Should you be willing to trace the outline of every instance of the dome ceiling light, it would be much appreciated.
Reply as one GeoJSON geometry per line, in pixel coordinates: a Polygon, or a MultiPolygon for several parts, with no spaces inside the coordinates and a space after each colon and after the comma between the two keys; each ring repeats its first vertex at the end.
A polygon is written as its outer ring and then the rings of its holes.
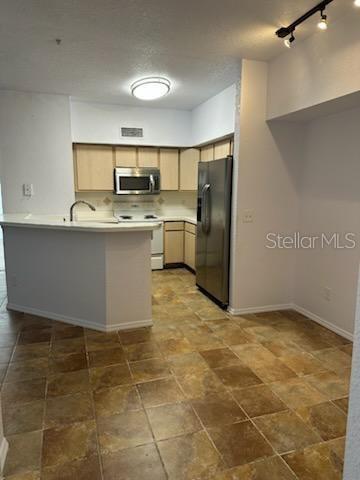
{"type": "Polygon", "coordinates": [[[131,85],[131,92],[133,96],[137,98],[142,100],[149,101],[157,99],[162,97],[166,95],[170,92],[171,83],[167,78],[161,77],[146,77],[138,80],[131,85]]]}

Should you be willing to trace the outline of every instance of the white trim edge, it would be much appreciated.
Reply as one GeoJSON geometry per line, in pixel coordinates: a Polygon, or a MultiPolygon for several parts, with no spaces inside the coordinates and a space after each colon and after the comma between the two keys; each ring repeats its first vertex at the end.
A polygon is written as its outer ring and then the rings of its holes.
{"type": "Polygon", "coordinates": [[[353,342],[354,335],[347,331],[329,322],[321,317],[298,305],[294,304],[293,306],[293,310],[307,317],[337,334],[353,342]]]}
{"type": "Polygon", "coordinates": [[[332,331],[337,334],[353,342],[354,335],[351,333],[329,322],[321,317],[302,307],[298,305],[294,304],[280,304],[278,305],[274,305],[236,309],[229,307],[228,312],[233,315],[239,315],[260,313],[264,313],[274,311],[289,310],[293,310],[307,317],[317,323],[332,331]]]}
{"type": "Polygon", "coordinates": [[[125,330],[144,327],[152,326],[153,322],[152,319],[144,320],[140,320],[132,322],[123,323],[108,325],[100,325],[96,323],[84,320],[79,318],[67,316],[51,312],[39,310],[31,307],[26,307],[11,303],[7,303],[7,309],[38,316],[47,318],[49,319],[66,323],[103,332],[108,332],[120,330],[125,330]]]}
{"type": "Polygon", "coordinates": [[[234,309],[231,307],[228,308],[228,312],[233,315],[239,315],[257,313],[286,310],[295,308],[293,304],[279,304],[277,305],[272,305],[257,307],[251,307],[238,309],[234,309]]]}
{"type": "Polygon", "coordinates": [[[3,477],[2,475],[3,475],[4,466],[8,450],[9,446],[8,442],[5,437],[4,439],[3,437],[0,447],[0,479],[4,478],[3,477]]]}

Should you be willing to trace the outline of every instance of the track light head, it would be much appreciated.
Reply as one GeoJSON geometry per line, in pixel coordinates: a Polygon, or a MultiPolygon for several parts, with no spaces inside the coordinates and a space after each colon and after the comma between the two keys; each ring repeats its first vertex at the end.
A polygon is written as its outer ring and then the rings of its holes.
{"type": "Polygon", "coordinates": [[[321,13],[321,19],[318,23],[317,25],[319,29],[323,31],[327,29],[328,27],[327,19],[327,15],[323,13],[323,10],[321,13]]]}
{"type": "Polygon", "coordinates": [[[295,37],[293,33],[294,32],[291,32],[291,36],[288,38],[284,40],[284,45],[288,48],[292,48],[293,44],[294,40],[295,42],[295,37]]]}
{"type": "Polygon", "coordinates": [[[360,0],[354,0],[354,4],[356,7],[360,7],[360,0]]]}
{"type": "MultiPolygon", "coordinates": [[[[293,32],[304,22],[311,17],[319,12],[321,13],[321,18],[318,24],[318,28],[325,31],[328,27],[327,20],[327,15],[324,13],[327,6],[335,0],[322,0],[322,1],[309,10],[290,24],[287,26],[283,26],[275,32],[278,37],[282,39],[286,39],[284,42],[286,46],[290,48],[291,44],[295,39],[293,36],[293,32]],[[294,38],[287,38],[291,35],[294,38]]],[[[354,5],[360,7],[360,0],[354,0],[354,5]]]]}

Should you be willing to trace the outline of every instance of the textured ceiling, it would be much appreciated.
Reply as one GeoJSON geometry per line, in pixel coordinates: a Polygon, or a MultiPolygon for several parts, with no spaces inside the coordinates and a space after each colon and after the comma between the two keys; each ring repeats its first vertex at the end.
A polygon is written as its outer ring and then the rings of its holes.
{"type": "MultiPolygon", "coordinates": [[[[191,109],[234,82],[238,75],[238,65],[241,58],[267,60],[283,52],[283,43],[274,36],[274,31],[283,24],[288,24],[315,4],[315,0],[90,0],[0,0],[0,88],[67,94],[83,99],[131,105],[145,105],[129,95],[129,85],[141,76],[160,75],[168,77],[173,83],[172,93],[163,99],[146,104],[156,107],[191,109]],[[61,38],[62,42],[58,47],[55,38],[61,38]]],[[[335,0],[328,10],[330,21],[352,8],[351,0],[335,0]]],[[[299,41],[315,31],[316,18],[312,18],[298,33],[299,41]]]]}

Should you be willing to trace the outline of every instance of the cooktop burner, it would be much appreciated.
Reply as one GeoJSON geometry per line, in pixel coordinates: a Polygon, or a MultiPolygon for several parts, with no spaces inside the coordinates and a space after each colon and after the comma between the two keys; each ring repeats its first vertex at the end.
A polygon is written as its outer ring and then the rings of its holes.
{"type": "Polygon", "coordinates": [[[156,219],[159,218],[155,215],[151,214],[146,214],[145,216],[144,214],[144,219],[156,219]]]}
{"type": "Polygon", "coordinates": [[[120,215],[120,218],[124,220],[131,220],[133,217],[129,215],[120,215]]]}

